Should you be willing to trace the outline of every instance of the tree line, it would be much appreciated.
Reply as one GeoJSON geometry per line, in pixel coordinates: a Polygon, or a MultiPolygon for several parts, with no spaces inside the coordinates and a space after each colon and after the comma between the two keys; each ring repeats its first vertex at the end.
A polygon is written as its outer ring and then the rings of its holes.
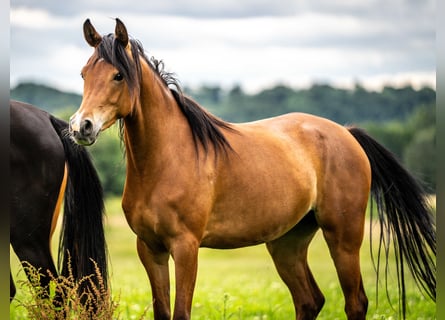
{"type": "MultiPolygon", "coordinates": [[[[436,157],[435,144],[436,134],[435,117],[436,93],[434,89],[427,87],[416,89],[410,86],[399,88],[388,86],[379,91],[369,91],[357,83],[353,89],[341,89],[325,84],[315,84],[306,89],[295,89],[285,85],[277,85],[254,94],[247,94],[238,84],[228,90],[217,86],[202,86],[198,88],[184,88],[185,92],[209,111],[227,121],[234,122],[243,122],[256,120],[291,112],[305,112],[321,116],[345,125],[356,125],[364,128],[374,137],[388,148],[419,178],[425,182],[428,191],[435,192],[436,177],[436,157]]],[[[125,174],[125,163],[122,146],[119,139],[117,129],[110,132],[104,132],[98,142],[90,148],[92,154],[106,193],[120,195],[122,191],[125,174]]],[[[81,96],[73,93],[67,93],[47,86],[31,83],[22,83],[11,90],[11,98],[34,104],[66,120],[80,106],[81,96]]]]}

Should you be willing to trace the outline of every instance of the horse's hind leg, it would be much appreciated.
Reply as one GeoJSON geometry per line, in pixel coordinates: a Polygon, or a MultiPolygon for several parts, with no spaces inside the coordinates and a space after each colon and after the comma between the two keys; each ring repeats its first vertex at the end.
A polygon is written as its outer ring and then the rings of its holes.
{"type": "Polygon", "coordinates": [[[49,244],[43,242],[43,244],[36,239],[34,243],[27,243],[23,245],[19,245],[13,246],[14,250],[22,265],[25,269],[28,279],[32,274],[29,272],[27,263],[33,267],[41,273],[40,282],[40,286],[46,289],[46,293],[49,297],[49,291],[50,275],[57,278],[57,271],[54,264],[49,248],[49,244]]]}
{"type": "Polygon", "coordinates": [[[278,272],[280,276],[290,290],[294,303],[296,314],[296,319],[300,320],[307,319],[315,319],[322,308],[325,300],[323,295],[317,285],[307,263],[307,252],[308,246],[318,228],[313,212],[311,212],[291,230],[281,237],[271,242],[267,243],[267,247],[272,257],[278,272]]]}
{"type": "Polygon", "coordinates": [[[364,224],[364,207],[359,210],[354,210],[354,205],[351,204],[348,208],[343,210],[337,209],[332,211],[335,206],[331,206],[329,214],[325,211],[317,216],[321,229],[322,227],[324,237],[328,245],[332,259],[333,259],[345,299],[345,311],[348,319],[365,319],[367,310],[368,302],[364,289],[360,269],[360,261],[359,252],[363,238],[364,224]]]}

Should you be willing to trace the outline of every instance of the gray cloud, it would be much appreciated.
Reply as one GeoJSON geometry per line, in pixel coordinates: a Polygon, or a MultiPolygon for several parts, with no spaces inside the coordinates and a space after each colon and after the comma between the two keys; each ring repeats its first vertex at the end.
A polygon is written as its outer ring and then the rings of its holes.
{"type": "Polygon", "coordinates": [[[206,1],[196,0],[168,0],[162,1],[154,0],[112,1],[99,0],[99,1],[78,0],[66,2],[49,0],[45,0],[37,2],[32,0],[12,0],[11,3],[15,6],[24,6],[30,8],[42,8],[54,14],[63,15],[70,15],[82,13],[87,8],[92,11],[111,12],[141,13],[153,15],[157,14],[207,18],[241,17],[245,17],[271,15],[287,15],[295,13],[297,9],[297,2],[292,0],[273,1],[269,0],[210,0],[206,1]]]}
{"type": "Polygon", "coordinates": [[[299,14],[307,12],[315,12],[331,14],[351,15],[361,17],[371,17],[385,19],[403,19],[413,17],[421,19],[435,14],[436,9],[435,0],[403,0],[399,1],[377,0],[363,0],[359,1],[341,0],[334,1],[330,0],[282,0],[278,1],[272,0],[209,0],[205,1],[199,0],[134,0],[130,1],[84,0],[63,1],[45,0],[36,1],[32,0],[11,0],[11,5],[16,7],[23,6],[30,8],[40,8],[57,15],[74,15],[82,13],[86,9],[94,11],[100,11],[106,14],[110,12],[135,13],[154,15],[158,14],[208,18],[215,18],[269,16],[283,16],[299,14]]]}
{"type": "Polygon", "coordinates": [[[415,78],[416,74],[427,78],[431,84],[435,70],[435,2],[431,0],[419,1],[345,0],[333,1],[329,0],[295,1],[249,0],[245,1],[233,0],[210,1],[194,0],[170,1],[144,1],[140,0],[128,2],[104,0],[94,1],[79,0],[67,2],[48,0],[39,1],[23,0],[11,0],[11,84],[26,78],[40,79],[52,83],[58,83],[81,90],[80,81],[73,80],[91,51],[82,39],[82,22],[89,16],[100,33],[112,33],[114,26],[113,17],[119,16],[127,26],[130,34],[141,41],[148,52],[166,61],[167,66],[171,66],[185,84],[219,83],[229,85],[237,82],[247,87],[264,86],[279,81],[297,85],[322,78],[335,83],[351,82],[357,79],[374,81],[403,75],[414,82],[425,80],[415,78]],[[264,64],[271,60],[278,61],[274,68],[265,68],[264,64]],[[70,59],[65,66],[63,58],[70,59]]]}

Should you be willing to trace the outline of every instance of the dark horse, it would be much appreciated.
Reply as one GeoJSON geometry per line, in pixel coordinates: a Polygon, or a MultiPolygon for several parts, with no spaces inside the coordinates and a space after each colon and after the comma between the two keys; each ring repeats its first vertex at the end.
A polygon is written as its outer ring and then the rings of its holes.
{"type": "Polygon", "coordinates": [[[405,316],[405,266],[431,298],[435,299],[436,269],[435,261],[436,247],[435,223],[421,187],[390,153],[361,129],[344,127],[326,119],[302,113],[295,113],[243,124],[228,123],[210,114],[191,99],[183,95],[174,78],[162,70],[162,64],[147,58],[140,42],[129,38],[125,25],[117,18],[115,33],[101,36],[87,19],[84,25],[84,38],[95,50],[82,70],[84,89],[82,104],[70,121],[70,133],[79,144],[89,145],[95,142],[99,133],[121,119],[127,160],[127,172],[122,203],[128,223],[137,236],[137,251],[151,282],[155,319],[171,319],[168,257],[174,257],[176,292],[173,319],[189,319],[197,271],[198,251],[200,247],[232,248],[265,243],[279,274],[290,290],[298,319],[314,319],[324,305],[324,297],[317,285],[307,263],[308,246],[317,230],[322,230],[336,268],[345,299],[345,309],[348,319],[365,319],[368,302],[361,277],[359,252],[364,234],[365,214],[370,192],[375,198],[384,235],[390,234],[395,244],[403,312],[405,316]]]}
{"type": "MultiPolygon", "coordinates": [[[[74,143],[67,134],[67,123],[32,105],[14,101],[10,101],[10,125],[11,131],[10,154],[11,180],[12,185],[10,200],[10,242],[20,261],[28,263],[41,271],[41,286],[48,289],[50,279],[49,272],[56,278],[58,274],[51,255],[50,242],[57,220],[59,210],[64,198],[64,211],[62,229],[59,245],[59,267],[61,275],[68,277],[70,268],[76,281],[87,275],[96,275],[94,263],[89,259],[95,260],[106,287],[107,283],[107,259],[103,223],[104,206],[102,188],[95,169],[86,150],[74,143]],[[67,265],[70,259],[72,266],[67,265]]],[[[14,297],[16,289],[10,273],[10,301],[14,297]]],[[[85,289],[89,286],[86,281],[81,288],[85,289]]],[[[93,276],[93,280],[98,284],[97,278],[93,276]]]]}

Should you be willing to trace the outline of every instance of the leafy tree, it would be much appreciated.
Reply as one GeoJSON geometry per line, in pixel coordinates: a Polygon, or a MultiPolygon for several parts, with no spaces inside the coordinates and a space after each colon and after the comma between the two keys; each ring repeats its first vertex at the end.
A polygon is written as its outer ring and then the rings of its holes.
{"type": "Polygon", "coordinates": [[[370,135],[394,153],[399,160],[403,159],[404,150],[410,142],[413,136],[413,132],[409,130],[404,122],[398,121],[392,121],[384,123],[372,122],[363,124],[363,127],[367,130],[370,135]]]}
{"type": "Polygon", "coordinates": [[[435,191],[436,177],[436,151],[435,147],[436,125],[435,104],[418,106],[406,121],[392,121],[384,123],[373,122],[364,124],[364,126],[371,135],[390,150],[406,165],[407,169],[424,182],[430,191],[435,191]]]}
{"type": "Polygon", "coordinates": [[[94,161],[94,164],[98,172],[105,194],[121,195],[123,191],[123,187],[125,179],[125,163],[124,154],[120,142],[117,127],[116,125],[101,133],[98,141],[88,149],[90,151],[94,161]]]}
{"type": "Polygon", "coordinates": [[[69,107],[75,111],[80,105],[82,99],[81,95],[61,91],[48,86],[28,82],[26,83],[22,83],[18,85],[13,89],[10,92],[11,99],[17,100],[33,104],[50,112],[54,112],[60,108],[69,107]]]}
{"type": "Polygon", "coordinates": [[[435,146],[436,132],[434,125],[429,127],[418,132],[404,151],[404,161],[409,170],[421,180],[425,182],[426,186],[429,191],[434,191],[436,183],[436,150],[435,146]]]}
{"type": "Polygon", "coordinates": [[[412,172],[425,182],[430,191],[434,191],[436,184],[436,129],[436,120],[435,105],[423,105],[418,108],[415,111],[407,121],[407,128],[412,131],[413,138],[404,150],[403,159],[408,168],[412,172]]]}

